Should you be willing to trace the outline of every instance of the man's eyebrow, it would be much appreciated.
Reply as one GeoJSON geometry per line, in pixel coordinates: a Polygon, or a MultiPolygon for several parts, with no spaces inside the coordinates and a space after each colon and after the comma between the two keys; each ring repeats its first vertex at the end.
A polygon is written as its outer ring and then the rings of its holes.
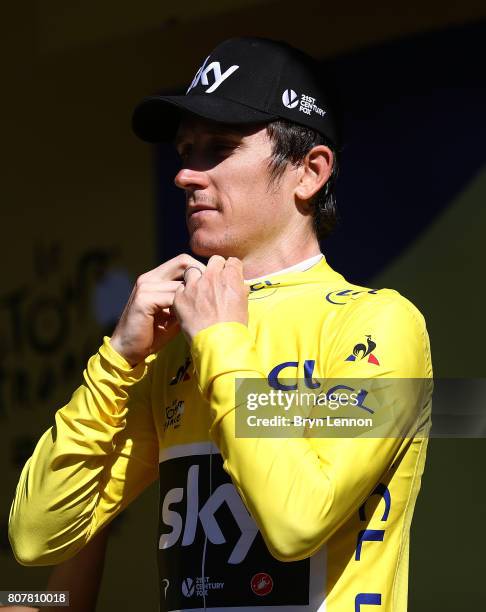
{"type": "Polygon", "coordinates": [[[218,128],[210,130],[210,133],[215,135],[228,136],[242,137],[243,135],[237,128],[233,128],[228,126],[229,127],[222,128],[218,128]]]}
{"type": "MultiPolygon", "coordinates": [[[[223,137],[233,138],[233,139],[237,138],[241,139],[244,135],[235,128],[234,129],[228,128],[206,128],[197,136],[205,135],[223,137]]],[[[174,136],[173,142],[174,146],[178,146],[186,140],[186,134],[183,132],[174,136]]]]}

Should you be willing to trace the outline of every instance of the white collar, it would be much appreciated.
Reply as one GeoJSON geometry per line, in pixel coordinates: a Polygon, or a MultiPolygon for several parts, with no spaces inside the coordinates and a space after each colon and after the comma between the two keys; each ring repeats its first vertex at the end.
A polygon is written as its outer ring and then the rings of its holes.
{"type": "Polygon", "coordinates": [[[244,281],[252,283],[259,280],[286,273],[300,271],[304,271],[310,268],[323,258],[323,254],[321,253],[291,266],[287,268],[277,271],[267,275],[263,275],[259,277],[251,279],[244,281]]]}

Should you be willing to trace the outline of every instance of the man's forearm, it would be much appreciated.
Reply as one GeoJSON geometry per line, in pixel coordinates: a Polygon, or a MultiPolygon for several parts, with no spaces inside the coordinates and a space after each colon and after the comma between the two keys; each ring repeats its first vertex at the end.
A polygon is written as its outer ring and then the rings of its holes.
{"type": "Polygon", "coordinates": [[[144,375],[146,368],[145,362],[133,370],[118,359],[106,340],[100,351],[90,359],[84,374],[85,382],[75,391],[70,402],[56,413],[54,426],[42,436],[21,474],[10,513],[9,535],[16,559],[24,565],[46,565],[60,563],[74,554],[85,545],[95,531],[111,518],[122,503],[119,492],[111,487],[109,478],[123,475],[126,461],[115,452],[115,436],[123,432],[126,423],[128,392],[144,375]]]}

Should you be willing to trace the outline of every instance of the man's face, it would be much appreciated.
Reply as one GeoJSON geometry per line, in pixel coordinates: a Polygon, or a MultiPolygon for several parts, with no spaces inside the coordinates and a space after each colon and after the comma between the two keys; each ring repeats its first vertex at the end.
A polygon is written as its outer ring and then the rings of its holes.
{"type": "Polygon", "coordinates": [[[268,166],[271,154],[271,144],[264,125],[245,127],[227,126],[188,115],[183,118],[176,135],[175,144],[182,161],[182,167],[175,178],[175,184],[184,190],[186,195],[186,219],[190,237],[190,248],[196,254],[206,258],[214,254],[243,258],[250,253],[256,253],[276,240],[286,231],[291,221],[293,207],[292,186],[296,176],[290,165],[280,181],[271,186],[268,166]]]}

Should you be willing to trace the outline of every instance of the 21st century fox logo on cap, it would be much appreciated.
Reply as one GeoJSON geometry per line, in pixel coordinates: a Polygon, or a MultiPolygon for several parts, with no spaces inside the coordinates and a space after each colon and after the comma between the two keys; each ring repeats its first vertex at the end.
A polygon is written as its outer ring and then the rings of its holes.
{"type": "Polygon", "coordinates": [[[292,89],[286,89],[283,93],[282,98],[282,102],[284,106],[290,109],[296,108],[300,104],[299,111],[309,115],[314,112],[323,117],[326,113],[326,111],[315,104],[317,98],[304,94],[301,95],[300,100],[297,93],[292,89]]]}
{"type": "Polygon", "coordinates": [[[282,97],[282,103],[288,108],[295,108],[299,103],[299,99],[298,95],[294,90],[290,89],[286,89],[283,94],[282,97]]]}

